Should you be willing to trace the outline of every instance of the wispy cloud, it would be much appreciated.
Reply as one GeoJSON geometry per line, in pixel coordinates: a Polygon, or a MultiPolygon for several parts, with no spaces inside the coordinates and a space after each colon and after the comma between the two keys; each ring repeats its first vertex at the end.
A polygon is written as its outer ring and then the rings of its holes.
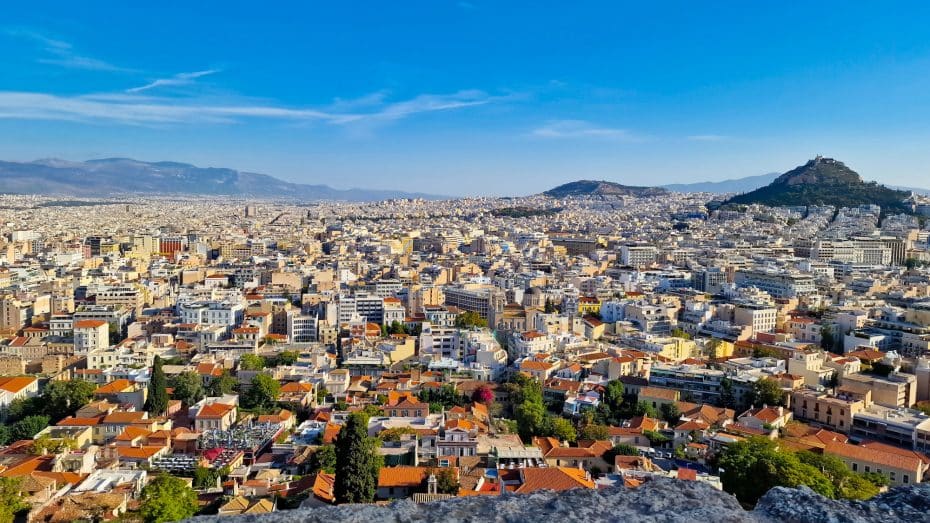
{"type": "Polygon", "coordinates": [[[327,108],[295,108],[238,101],[223,103],[199,98],[155,97],[131,93],[107,93],[76,96],[63,96],[45,93],[0,91],[0,119],[51,120],[114,124],[147,125],[202,123],[231,123],[248,119],[269,119],[310,122],[316,121],[338,125],[348,125],[357,122],[382,122],[396,120],[423,113],[452,110],[491,103],[505,97],[493,97],[481,91],[467,90],[449,94],[423,94],[407,100],[390,103],[379,100],[364,111],[340,111],[327,108]]]}
{"type": "Polygon", "coordinates": [[[457,1],[457,6],[460,8],[469,10],[477,8],[475,4],[471,2],[463,0],[462,0],[458,2],[457,1]]]}
{"type": "Polygon", "coordinates": [[[637,135],[626,129],[598,126],[584,120],[553,120],[540,127],[533,130],[531,134],[535,136],[544,138],[575,139],[582,139],[586,138],[633,142],[643,141],[644,137],[637,135]]]}
{"type": "Polygon", "coordinates": [[[691,141],[708,142],[717,142],[726,141],[730,139],[730,137],[725,135],[711,134],[702,134],[698,135],[692,135],[687,137],[687,140],[691,141]]]}
{"type": "Polygon", "coordinates": [[[44,55],[37,59],[37,62],[52,65],[74,69],[117,72],[130,72],[130,69],[120,67],[105,61],[78,53],[70,42],[52,38],[38,32],[24,29],[8,29],[4,31],[11,36],[30,41],[37,45],[44,55]]]}
{"type": "Polygon", "coordinates": [[[160,87],[177,86],[186,86],[194,83],[196,79],[206,76],[218,73],[220,71],[213,69],[199,71],[179,73],[167,78],[161,78],[154,80],[147,84],[125,90],[129,93],[136,93],[160,87]]]}

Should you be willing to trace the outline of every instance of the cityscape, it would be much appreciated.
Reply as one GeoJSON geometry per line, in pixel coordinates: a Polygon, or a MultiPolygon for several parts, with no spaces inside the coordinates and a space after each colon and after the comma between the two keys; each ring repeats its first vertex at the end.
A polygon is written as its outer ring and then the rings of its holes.
{"type": "MultiPolygon", "coordinates": [[[[925,521],[930,493],[930,183],[919,143],[925,133],[903,115],[910,100],[918,117],[925,110],[908,74],[883,103],[901,127],[876,116],[874,143],[851,134],[845,120],[879,111],[865,87],[817,103],[821,122],[782,127],[794,115],[795,73],[814,66],[816,52],[767,58],[779,80],[753,78],[742,53],[769,51],[749,34],[723,35],[750,45],[731,56],[713,46],[704,67],[735,65],[708,95],[692,70],[658,74],[649,58],[688,69],[659,42],[637,43],[613,34],[612,8],[579,11],[592,33],[541,6],[538,20],[563,36],[567,57],[533,27],[512,35],[497,26],[525,9],[453,1],[443,8],[402,6],[381,21],[344,7],[295,7],[291,22],[232,6],[198,35],[171,8],[144,13],[112,5],[113,27],[64,6],[55,24],[20,6],[0,33],[0,55],[14,78],[0,86],[0,394],[0,523],[235,521],[749,521],[925,521]],[[274,46],[289,58],[306,51],[308,68],[293,70],[294,91],[255,79],[281,66],[280,57],[257,60],[236,43],[216,45],[253,15],[257,47],[274,46]],[[596,42],[622,53],[638,48],[628,87],[605,71],[597,88],[587,83],[596,42]],[[163,52],[187,72],[165,75],[154,51],[125,33],[144,18],[178,30],[163,52]],[[674,125],[656,124],[663,110],[726,91],[731,123],[710,135],[710,97],[674,125]],[[743,96],[776,88],[786,93],[771,106],[769,134],[740,138],[764,110],[743,96]],[[451,77],[471,67],[508,83],[442,90],[451,77]],[[320,58],[321,33],[346,46],[345,55],[320,58]],[[562,80],[528,81],[549,66],[576,72],[562,80]],[[335,96],[313,80],[318,73],[353,96],[335,96]],[[380,39],[382,24],[424,32],[380,39]],[[675,99],[641,112],[628,107],[662,95],[675,99]],[[411,95],[409,82],[432,75],[429,91],[411,95]],[[517,83],[504,57],[527,59],[517,83]],[[359,85],[377,80],[393,87],[366,96],[359,85]],[[131,47],[131,52],[100,44],[103,32],[131,47]],[[420,17],[451,21],[447,36],[420,17]],[[461,56],[463,41],[490,54],[461,56]]],[[[862,86],[872,73],[930,53],[930,39],[896,14],[879,13],[872,37],[901,22],[896,46],[873,48],[868,33],[841,44],[822,34],[803,42],[862,86]]],[[[858,4],[826,25],[863,19],[858,4]]],[[[779,43],[817,23],[811,15],[779,43]]],[[[676,13],[667,23],[676,27],[693,13],[676,13]]]]}

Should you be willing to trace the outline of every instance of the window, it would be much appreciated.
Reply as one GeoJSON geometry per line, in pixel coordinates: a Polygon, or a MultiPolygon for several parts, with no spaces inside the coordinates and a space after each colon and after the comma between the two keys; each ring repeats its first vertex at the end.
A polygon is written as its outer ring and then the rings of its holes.
{"type": "Polygon", "coordinates": [[[853,472],[857,472],[858,470],[858,464],[853,462],[852,467],[853,472]]]}
{"type": "Polygon", "coordinates": [[[905,474],[904,476],[903,474],[903,482],[904,484],[908,484],[909,482],[909,476],[905,474]]]}

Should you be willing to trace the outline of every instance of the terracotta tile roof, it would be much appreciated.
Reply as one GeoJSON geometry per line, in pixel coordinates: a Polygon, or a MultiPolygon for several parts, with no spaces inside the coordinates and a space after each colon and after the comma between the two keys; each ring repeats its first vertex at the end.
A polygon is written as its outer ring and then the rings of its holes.
{"type": "Polygon", "coordinates": [[[228,414],[231,411],[235,409],[235,406],[217,402],[204,405],[197,413],[195,417],[205,419],[212,419],[221,418],[228,414]]]}
{"type": "Polygon", "coordinates": [[[894,452],[890,452],[886,449],[836,442],[828,442],[824,450],[825,454],[858,461],[872,463],[904,470],[918,470],[921,466],[923,461],[916,455],[907,456],[894,452]]]}
{"type": "Polygon", "coordinates": [[[128,426],[114,439],[117,441],[130,441],[148,436],[152,433],[148,430],[133,426],[128,426]]]}
{"type": "Polygon", "coordinates": [[[56,423],[57,426],[69,427],[80,426],[93,426],[98,425],[101,421],[103,417],[82,418],[70,417],[70,416],[56,423]]]}
{"type": "Polygon", "coordinates": [[[134,411],[129,412],[123,411],[115,411],[105,416],[101,423],[106,424],[124,424],[128,425],[143,420],[146,416],[146,412],[134,411]]]}
{"type": "Polygon", "coordinates": [[[120,458],[131,459],[149,459],[161,452],[165,451],[166,447],[158,446],[142,446],[138,447],[118,446],[116,449],[117,454],[120,458]]]}
{"type": "Polygon", "coordinates": [[[134,389],[134,384],[127,379],[118,379],[99,387],[93,392],[96,394],[111,394],[130,391],[134,389]]]}
{"type": "Polygon", "coordinates": [[[14,394],[18,393],[38,380],[34,377],[0,377],[0,390],[4,390],[14,394]]]}
{"type": "Polygon", "coordinates": [[[92,328],[98,328],[102,326],[107,324],[107,322],[102,320],[81,320],[74,322],[73,329],[92,328]]]}
{"type": "Polygon", "coordinates": [[[429,469],[425,467],[405,466],[399,466],[395,467],[382,467],[379,472],[378,487],[418,487],[424,483],[428,475],[429,469]]]}
{"type": "Polygon", "coordinates": [[[665,388],[650,386],[646,386],[641,389],[639,393],[639,397],[646,397],[660,399],[670,401],[677,401],[680,395],[679,391],[675,389],[665,388]]]}
{"type": "Polygon", "coordinates": [[[596,486],[584,470],[559,467],[551,467],[547,468],[526,468],[520,470],[524,482],[514,491],[518,493],[527,493],[539,490],[548,490],[561,491],[578,488],[587,488],[592,489],[596,486]]]}
{"type": "Polygon", "coordinates": [[[553,368],[555,366],[553,364],[541,361],[533,360],[525,360],[521,362],[520,367],[521,370],[539,371],[543,371],[548,370],[553,368]]]}

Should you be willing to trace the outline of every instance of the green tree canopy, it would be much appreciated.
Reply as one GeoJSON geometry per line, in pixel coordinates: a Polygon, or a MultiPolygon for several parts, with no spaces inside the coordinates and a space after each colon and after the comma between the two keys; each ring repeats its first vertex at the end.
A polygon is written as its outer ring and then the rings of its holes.
{"type": "Polygon", "coordinates": [[[167,384],[167,380],[163,368],[163,364],[160,356],[155,356],[153,363],[152,372],[148,387],[148,395],[145,405],[145,410],[154,416],[158,416],[162,415],[166,412],[168,403],[167,384]]]}
{"type": "Polygon", "coordinates": [[[93,393],[96,388],[95,384],[82,380],[56,380],[48,383],[40,396],[41,400],[39,404],[43,413],[49,416],[52,420],[57,421],[74,414],[76,410],[90,402],[93,397],[93,393]]]}
{"type": "Polygon", "coordinates": [[[217,397],[233,393],[236,389],[238,382],[234,377],[230,375],[228,371],[224,370],[220,376],[211,378],[206,387],[206,393],[210,396],[217,397]]]}
{"type": "Polygon", "coordinates": [[[193,487],[196,489],[204,489],[215,488],[220,475],[219,470],[209,467],[197,466],[193,474],[193,487]]]}
{"type": "Polygon", "coordinates": [[[659,413],[662,419],[671,425],[675,425],[680,420],[681,414],[676,404],[672,403],[665,403],[660,406],[659,413]]]}
{"type": "Polygon", "coordinates": [[[352,413],[335,440],[336,460],[336,478],[334,488],[334,493],[337,503],[367,503],[374,500],[377,489],[379,471],[383,460],[377,452],[377,440],[368,436],[367,430],[368,418],[364,413],[352,413]]]}
{"type": "Polygon", "coordinates": [[[251,409],[268,410],[275,407],[281,388],[281,384],[269,375],[262,373],[258,373],[252,380],[249,388],[242,397],[243,406],[251,409]]]}
{"type": "Polygon", "coordinates": [[[22,483],[22,478],[0,477],[0,523],[13,523],[17,513],[30,507],[25,501],[20,491],[22,483]]]}
{"type": "Polygon", "coordinates": [[[571,422],[566,419],[559,416],[550,415],[548,423],[548,431],[550,435],[560,440],[560,441],[573,442],[577,440],[577,434],[575,429],[571,422]]]}
{"type": "Polygon", "coordinates": [[[10,430],[11,441],[16,441],[28,439],[32,439],[35,435],[47,427],[50,422],[50,417],[43,415],[29,416],[13,424],[10,430]]]}
{"type": "Polygon", "coordinates": [[[172,377],[169,381],[169,385],[173,390],[172,395],[174,399],[181,400],[185,406],[190,406],[201,400],[205,395],[205,390],[203,384],[203,380],[199,374],[192,371],[187,371],[172,377]]]}
{"type": "Polygon", "coordinates": [[[311,455],[308,461],[308,466],[311,473],[322,472],[333,474],[335,472],[336,466],[336,451],[335,446],[330,444],[318,447],[311,455]]]}
{"type": "Polygon", "coordinates": [[[486,319],[482,318],[477,312],[467,311],[460,314],[456,317],[455,324],[456,328],[465,329],[473,327],[487,327],[488,323],[486,319]]]}
{"type": "Polygon", "coordinates": [[[578,438],[581,440],[605,440],[609,439],[609,426],[598,424],[588,424],[580,429],[578,438]]]}
{"type": "Polygon", "coordinates": [[[723,470],[721,477],[725,490],[735,495],[741,502],[752,505],[771,488],[777,486],[796,487],[804,484],[825,497],[834,497],[835,491],[833,483],[819,470],[807,463],[803,463],[792,453],[779,450],[774,442],[765,438],[755,438],[730,444],[719,459],[718,466],[723,470]]]}
{"type": "Polygon", "coordinates": [[[247,370],[258,371],[264,369],[266,366],[266,360],[261,356],[254,354],[247,354],[249,353],[241,355],[239,363],[239,370],[247,370]]]}
{"type": "Polygon", "coordinates": [[[771,378],[763,378],[758,380],[753,384],[752,395],[752,402],[756,405],[781,406],[785,406],[786,393],[780,386],[777,381],[771,378]]]}
{"type": "Polygon", "coordinates": [[[163,523],[180,521],[192,517],[198,511],[197,496],[193,489],[182,479],[168,475],[159,475],[143,488],[141,495],[140,508],[140,513],[146,523],[163,523]]]}

